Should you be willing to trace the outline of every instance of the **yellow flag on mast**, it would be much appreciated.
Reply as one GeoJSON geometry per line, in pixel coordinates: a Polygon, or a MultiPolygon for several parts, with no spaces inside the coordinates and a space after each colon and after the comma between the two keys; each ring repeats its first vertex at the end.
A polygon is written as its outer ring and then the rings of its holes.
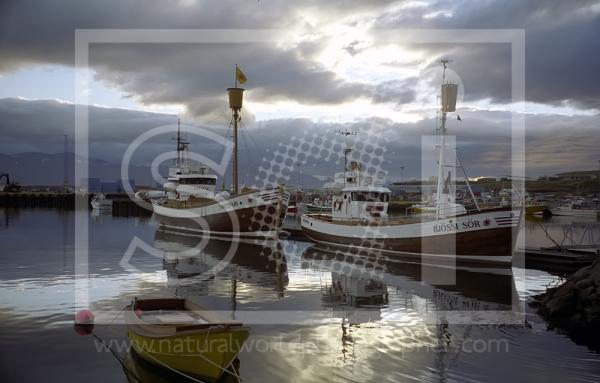
{"type": "Polygon", "coordinates": [[[236,65],[236,79],[240,84],[244,84],[247,80],[246,76],[245,75],[240,68],[236,65]]]}

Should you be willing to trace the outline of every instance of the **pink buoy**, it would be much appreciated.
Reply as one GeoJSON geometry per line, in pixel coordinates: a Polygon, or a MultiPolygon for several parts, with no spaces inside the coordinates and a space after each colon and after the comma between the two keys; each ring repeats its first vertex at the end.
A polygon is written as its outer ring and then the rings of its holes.
{"type": "Polygon", "coordinates": [[[92,333],[94,325],[94,316],[91,310],[82,310],[76,313],[75,317],[74,330],[80,335],[88,335],[92,333]]]}
{"type": "Polygon", "coordinates": [[[86,325],[93,324],[94,322],[94,317],[93,312],[87,309],[85,309],[77,312],[75,316],[75,324],[82,324],[86,325]]]}
{"type": "Polygon", "coordinates": [[[143,315],[143,311],[142,310],[138,308],[139,309],[137,309],[134,311],[137,317],[141,317],[143,315]]]}

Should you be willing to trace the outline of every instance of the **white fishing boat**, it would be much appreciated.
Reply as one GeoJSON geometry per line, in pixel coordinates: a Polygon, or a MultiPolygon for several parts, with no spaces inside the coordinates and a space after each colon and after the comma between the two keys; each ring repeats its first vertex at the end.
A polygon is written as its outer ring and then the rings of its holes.
{"type": "Polygon", "coordinates": [[[559,216],[583,217],[590,218],[600,218],[600,209],[595,208],[589,205],[586,200],[582,197],[575,197],[565,202],[563,205],[561,205],[552,209],[552,214],[559,216]]]}
{"type": "MultiPolygon", "coordinates": [[[[512,260],[512,252],[523,209],[516,207],[507,207],[488,209],[482,209],[477,206],[475,210],[467,211],[463,206],[456,203],[454,195],[451,191],[451,175],[444,177],[445,158],[446,114],[455,111],[457,91],[457,85],[445,82],[446,61],[444,61],[444,73],[441,90],[441,127],[438,132],[438,177],[435,214],[406,217],[388,217],[387,210],[391,192],[388,188],[360,182],[359,177],[345,177],[345,186],[334,196],[331,212],[327,214],[303,214],[301,221],[302,231],[313,241],[329,245],[366,249],[375,249],[392,253],[410,254],[419,257],[432,257],[438,259],[454,259],[467,262],[494,263],[509,265],[512,260]]],[[[352,164],[343,170],[349,173],[361,168],[357,164],[352,164]]],[[[346,156],[353,149],[348,146],[344,152],[346,156]]]]}
{"type": "Polygon", "coordinates": [[[93,196],[90,202],[91,205],[94,210],[101,210],[105,211],[107,210],[111,210],[113,206],[113,202],[112,199],[107,198],[104,194],[100,193],[98,193],[93,196]]]}
{"type": "Polygon", "coordinates": [[[177,136],[177,160],[175,165],[169,169],[169,177],[163,187],[165,197],[155,198],[147,198],[152,204],[154,213],[160,218],[161,230],[189,235],[206,236],[216,239],[248,241],[260,241],[277,238],[289,203],[290,193],[280,186],[260,190],[251,188],[239,191],[238,182],[238,143],[237,134],[244,88],[228,88],[230,107],[232,111],[232,120],[234,144],[233,151],[233,185],[231,193],[227,191],[216,192],[215,188],[217,176],[211,173],[207,166],[192,163],[188,156],[189,143],[182,139],[179,128],[177,136]]]}

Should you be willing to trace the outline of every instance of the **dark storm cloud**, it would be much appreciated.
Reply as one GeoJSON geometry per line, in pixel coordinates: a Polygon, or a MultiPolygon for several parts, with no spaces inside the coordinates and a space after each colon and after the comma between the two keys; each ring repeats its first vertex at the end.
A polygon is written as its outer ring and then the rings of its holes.
{"type": "Polygon", "coordinates": [[[404,80],[393,80],[380,83],[375,88],[373,92],[373,101],[377,103],[384,103],[389,102],[400,103],[398,104],[413,102],[416,98],[416,92],[415,87],[418,81],[417,77],[411,77],[404,80]]]}
{"type": "MultiPolygon", "coordinates": [[[[248,180],[253,178],[264,156],[269,161],[279,144],[289,144],[292,136],[301,137],[305,134],[332,137],[337,129],[349,129],[357,132],[361,141],[369,134],[376,134],[385,144],[384,167],[392,180],[400,178],[400,166],[405,166],[405,177],[421,177],[421,152],[433,149],[421,147],[423,136],[435,135],[435,121],[429,118],[416,123],[396,123],[382,118],[372,118],[363,121],[347,124],[319,123],[304,119],[285,119],[261,121],[251,130],[243,129],[240,133],[240,155],[248,180]]],[[[597,162],[597,149],[600,145],[600,137],[597,133],[597,117],[591,116],[529,115],[527,119],[527,174],[532,175],[552,174],[576,168],[593,168],[597,162]]],[[[63,153],[63,134],[68,134],[72,139],[74,132],[74,105],[55,101],[31,101],[19,99],[0,99],[0,153],[9,154],[24,152],[63,153]]],[[[461,112],[462,123],[452,119],[448,121],[448,133],[455,136],[461,159],[470,176],[510,174],[511,136],[511,113],[498,111],[467,111],[461,112]]],[[[90,107],[90,157],[114,164],[119,164],[128,145],[141,134],[156,127],[175,123],[175,116],[112,108],[90,107]]],[[[173,150],[172,133],[154,138],[138,149],[132,163],[137,166],[148,166],[158,154],[173,150]]],[[[304,174],[329,175],[340,169],[340,162],[311,158],[303,168],[304,174]]],[[[189,134],[192,150],[215,159],[223,152],[219,145],[189,134]]],[[[223,125],[209,129],[222,136],[227,136],[227,128],[223,125]]]]}
{"type": "MultiPolygon", "coordinates": [[[[257,44],[237,45],[165,45],[105,44],[92,46],[90,61],[99,79],[122,89],[146,103],[182,103],[195,115],[205,115],[222,105],[224,89],[232,78],[234,63],[241,63],[252,84],[254,101],[264,101],[289,99],[302,103],[338,103],[361,96],[370,96],[371,89],[361,84],[349,83],[338,79],[334,73],[321,67],[310,59],[310,55],[319,49],[318,43],[301,42],[296,46],[285,48],[257,44]]],[[[59,0],[54,2],[15,1],[4,3],[0,28],[2,43],[0,47],[0,70],[8,71],[27,64],[46,63],[72,65],[74,60],[74,29],[93,28],[285,28],[295,25],[302,25],[307,29],[311,28],[303,18],[302,12],[318,11],[320,16],[330,14],[334,17],[388,3],[382,0],[367,5],[360,1],[342,2],[331,2],[305,1],[297,7],[290,7],[286,1],[226,1],[220,2],[198,1],[165,2],[161,1],[133,1],[125,4],[119,1],[85,2],[59,0]]]]}
{"type": "MultiPolygon", "coordinates": [[[[422,167],[431,170],[432,166],[421,163],[421,159],[426,158],[432,154],[436,123],[434,119],[425,119],[415,123],[397,123],[383,118],[372,118],[362,121],[344,124],[328,123],[317,123],[306,120],[272,120],[261,122],[259,128],[249,133],[258,144],[256,153],[262,153],[270,161],[279,143],[288,144],[292,136],[314,135],[331,138],[337,130],[357,131],[358,139],[364,141],[367,136],[374,134],[379,137],[385,149],[383,169],[388,172],[389,180],[399,180],[402,166],[406,177],[422,178],[422,167]]],[[[514,158],[515,166],[525,166],[527,176],[536,176],[570,170],[595,168],[597,161],[597,149],[600,145],[600,137],[597,133],[597,122],[595,116],[528,115],[526,121],[528,127],[525,139],[526,149],[526,161],[524,165],[520,158],[514,158]]],[[[454,116],[447,122],[448,134],[455,139],[457,152],[469,176],[497,176],[510,175],[513,159],[511,155],[512,139],[511,133],[512,113],[503,111],[486,111],[464,110],[461,114],[462,121],[458,122],[454,116]]],[[[329,175],[340,170],[341,162],[327,161],[309,156],[309,160],[302,170],[304,174],[319,175],[329,175]]]]}
{"type": "Polygon", "coordinates": [[[90,60],[91,65],[100,69],[97,78],[133,94],[137,94],[143,103],[185,103],[195,115],[205,115],[216,110],[227,112],[225,88],[234,85],[234,64],[238,62],[244,63],[242,68],[251,83],[252,100],[265,102],[286,99],[292,99],[304,104],[338,103],[364,95],[370,95],[370,88],[364,85],[347,83],[337,79],[334,73],[314,65],[306,69],[306,63],[295,49],[281,50],[270,44],[230,44],[102,44],[92,50],[90,60]]]}
{"type": "Polygon", "coordinates": [[[500,103],[510,103],[512,98],[511,77],[511,49],[509,44],[468,44],[464,45],[450,44],[442,45],[436,43],[426,49],[430,52],[432,61],[425,70],[421,72],[420,79],[426,81],[432,88],[437,90],[441,81],[442,74],[440,60],[451,58],[448,68],[447,77],[450,81],[460,83],[463,88],[465,101],[475,101],[488,98],[491,102],[500,103]]]}
{"type": "Polygon", "coordinates": [[[19,65],[30,63],[50,63],[72,65],[74,60],[75,29],[146,28],[256,28],[265,25],[274,26],[283,24],[278,15],[282,10],[280,6],[265,7],[253,2],[238,2],[227,13],[227,6],[232,6],[232,2],[200,2],[196,5],[185,6],[183,2],[168,2],[157,0],[135,0],[124,2],[117,0],[84,1],[70,0],[41,1],[32,0],[8,0],[1,3],[2,22],[0,28],[2,41],[0,53],[2,59],[0,68],[6,70],[19,65]]]}
{"type": "MultiPolygon", "coordinates": [[[[0,153],[16,153],[30,151],[51,153],[62,152],[64,143],[64,135],[68,135],[72,146],[73,138],[75,134],[75,106],[70,103],[51,100],[37,100],[33,101],[13,98],[0,99],[0,153]]],[[[89,107],[89,137],[92,144],[102,148],[101,159],[116,159],[115,153],[119,146],[124,146],[138,136],[151,128],[176,123],[176,116],[115,108],[89,107]]]]}
{"type": "MultiPolygon", "coordinates": [[[[596,72],[600,64],[600,7],[596,1],[586,0],[567,1],[557,0],[514,0],[482,1],[475,0],[455,1],[432,1],[427,7],[419,7],[382,14],[374,24],[381,28],[433,28],[524,29],[526,48],[526,97],[528,101],[557,104],[566,101],[570,101],[582,108],[600,108],[600,90],[593,79],[597,78],[596,72]]],[[[433,57],[447,56],[455,59],[453,67],[461,77],[468,81],[472,96],[490,97],[503,102],[508,101],[506,85],[510,80],[510,53],[503,54],[504,47],[497,51],[493,44],[477,48],[470,44],[461,46],[431,47],[429,51],[433,57]]]]}
{"type": "MultiPolygon", "coordinates": [[[[592,1],[528,1],[516,0],[474,1],[431,1],[423,4],[401,1],[305,1],[292,3],[285,1],[193,1],[167,2],[155,0],[135,0],[125,3],[116,0],[96,1],[48,1],[12,0],[0,4],[0,71],[7,71],[31,64],[48,63],[73,65],[74,29],[82,28],[296,28],[315,38],[281,49],[276,47],[239,49],[235,58],[230,54],[203,55],[202,60],[190,51],[171,57],[163,55],[164,49],[157,49],[154,56],[137,48],[117,49],[114,54],[96,52],[99,78],[122,87],[145,102],[183,102],[197,115],[219,106],[222,91],[222,75],[218,69],[229,70],[234,62],[244,63],[250,73],[256,100],[290,99],[305,103],[336,103],[374,91],[358,84],[343,82],[333,74],[315,64],[313,57],[321,48],[320,29],[329,22],[344,22],[349,25],[372,18],[374,28],[524,28],[526,32],[526,90],[528,100],[546,103],[572,102],[583,108],[600,108],[599,90],[594,79],[600,63],[600,8],[592,1]],[[212,79],[197,79],[203,68],[210,70],[212,79]],[[212,81],[203,94],[199,86],[212,81]]],[[[432,59],[447,55],[454,58],[453,68],[464,81],[467,101],[485,97],[500,102],[509,101],[510,57],[507,48],[491,44],[486,46],[463,45],[423,47],[432,59]]],[[[351,55],[360,52],[353,42],[345,48],[351,55]]]]}

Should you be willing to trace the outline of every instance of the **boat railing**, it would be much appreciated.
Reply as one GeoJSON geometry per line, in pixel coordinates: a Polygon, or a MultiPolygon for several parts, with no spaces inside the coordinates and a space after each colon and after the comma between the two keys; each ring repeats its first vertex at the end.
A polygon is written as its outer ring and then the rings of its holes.
{"type": "MultiPolygon", "coordinates": [[[[215,202],[219,203],[220,201],[214,198],[203,198],[191,196],[188,200],[167,200],[164,204],[166,207],[182,209],[186,208],[190,208],[201,207],[211,205],[215,203],[215,202]]],[[[232,197],[238,198],[242,196],[249,195],[262,191],[263,190],[257,189],[248,189],[232,197]]],[[[288,199],[289,195],[286,195],[284,190],[284,197],[288,199]]]]}
{"type": "MultiPolygon", "coordinates": [[[[412,206],[406,209],[407,215],[413,216],[415,215],[426,216],[433,216],[437,215],[438,209],[434,206],[426,206],[420,205],[422,206],[412,206]],[[432,209],[423,210],[424,207],[432,209]]],[[[446,216],[450,216],[454,214],[456,216],[464,214],[465,213],[456,214],[456,207],[448,207],[446,208],[439,209],[441,215],[446,216]]],[[[480,210],[475,207],[468,209],[464,206],[465,212],[475,212],[480,210]]]]}
{"type": "MultiPolygon", "coordinates": [[[[382,225],[391,225],[422,222],[434,220],[436,217],[435,211],[429,214],[425,214],[421,213],[412,215],[398,216],[375,217],[369,218],[336,218],[334,222],[345,225],[362,225],[371,224],[375,226],[382,225]]],[[[460,214],[449,214],[444,218],[446,219],[465,216],[471,213],[482,212],[488,210],[501,209],[497,206],[489,206],[491,207],[476,209],[470,209],[465,212],[460,214]]],[[[333,222],[332,215],[324,213],[309,213],[308,215],[312,218],[328,222],[333,222]]]]}
{"type": "MultiPolygon", "coordinates": [[[[370,218],[372,219],[362,218],[336,218],[335,221],[337,223],[350,226],[357,225],[371,224],[376,226],[382,224],[391,225],[396,224],[413,223],[419,221],[415,217],[407,216],[396,216],[398,217],[370,218]]],[[[331,216],[327,214],[310,214],[310,217],[316,219],[329,222],[333,221],[331,216]]]]}

